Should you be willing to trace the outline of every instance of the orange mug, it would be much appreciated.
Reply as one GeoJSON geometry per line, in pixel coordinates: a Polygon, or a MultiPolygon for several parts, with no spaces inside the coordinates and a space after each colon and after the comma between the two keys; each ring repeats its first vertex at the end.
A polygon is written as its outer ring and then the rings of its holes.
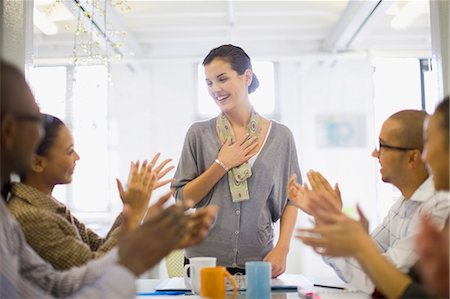
{"type": "Polygon", "coordinates": [[[203,297],[218,299],[226,297],[225,278],[229,280],[233,286],[233,292],[237,291],[238,287],[237,283],[232,275],[227,271],[225,267],[207,267],[200,270],[201,281],[200,288],[200,295],[203,297]]]}

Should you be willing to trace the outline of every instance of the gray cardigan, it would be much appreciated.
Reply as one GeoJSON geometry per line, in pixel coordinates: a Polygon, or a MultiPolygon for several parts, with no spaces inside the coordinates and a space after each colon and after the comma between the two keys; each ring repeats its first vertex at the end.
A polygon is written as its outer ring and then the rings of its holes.
{"type": "MultiPolygon", "coordinates": [[[[200,245],[186,249],[186,257],[209,256],[217,257],[217,265],[229,267],[245,268],[245,262],[262,260],[273,248],[273,225],[281,216],[288,202],[287,189],[287,183],[291,174],[296,173],[301,182],[301,177],[294,140],[291,131],[285,126],[272,120],[272,127],[265,143],[252,167],[253,176],[248,179],[250,200],[238,203],[233,203],[229,189],[228,176],[224,175],[221,179],[205,197],[199,201],[196,207],[202,207],[212,204],[219,205],[218,215],[206,239],[200,245]]],[[[185,185],[208,169],[217,157],[221,145],[216,132],[215,123],[215,118],[206,121],[195,123],[188,130],[180,160],[171,187],[175,189],[175,197],[178,201],[183,199],[183,189],[185,185]]]]}

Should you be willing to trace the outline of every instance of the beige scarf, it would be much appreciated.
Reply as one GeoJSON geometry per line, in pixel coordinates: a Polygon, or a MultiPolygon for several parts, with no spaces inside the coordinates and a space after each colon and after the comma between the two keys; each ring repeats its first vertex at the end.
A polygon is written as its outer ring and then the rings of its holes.
{"type": "MultiPolygon", "coordinates": [[[[248,190],[247,179],[251,177],[252,173],[250,163],[246,162],[238,166],[233,168],[228,171],[229,186],[233,202],[237,202],[244,201],[249,199],[249,192],[248,190]]],[[[216,119],[216,129],[221,142],[223,145],[229,136],[231,139],[232,143],[237,141],[230,122],[222,112],[216,119]]],[[[261,116],[252,108],[251,116],[247,128],[250,137],[257,137],[261,130],[261,116]]]]}

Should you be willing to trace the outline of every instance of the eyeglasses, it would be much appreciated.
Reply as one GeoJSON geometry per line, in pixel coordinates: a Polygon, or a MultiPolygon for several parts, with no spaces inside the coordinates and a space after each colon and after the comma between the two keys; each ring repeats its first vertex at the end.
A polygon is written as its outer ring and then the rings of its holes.
{"type": "Polygon", "coordinates": [[[416,148],[403,147],[390,145],[383,143],[379,142],[378,147],[376,149],[379,153],[382,148],[394,150],[403,151],[416,150],[416,148]]]}

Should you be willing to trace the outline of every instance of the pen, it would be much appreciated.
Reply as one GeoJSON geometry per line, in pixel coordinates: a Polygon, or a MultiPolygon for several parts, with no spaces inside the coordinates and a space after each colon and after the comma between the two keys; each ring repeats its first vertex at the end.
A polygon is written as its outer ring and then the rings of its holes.
{"type": "Polygon", "coordinates": [[[174,296],[179,295],[184,295],[187,293],[184,291],[156,291],[154,292],[139,292],[135,294],[138,296],[153,296],[170,295],[174,296]]]}
{"type": "Polygon", "coordinates": [[[328,288],[341,290],[345,290],[345,288],[343,287],[333,286],[318,284],[313,284],[313,286],[318,287],[328,288]]]}

